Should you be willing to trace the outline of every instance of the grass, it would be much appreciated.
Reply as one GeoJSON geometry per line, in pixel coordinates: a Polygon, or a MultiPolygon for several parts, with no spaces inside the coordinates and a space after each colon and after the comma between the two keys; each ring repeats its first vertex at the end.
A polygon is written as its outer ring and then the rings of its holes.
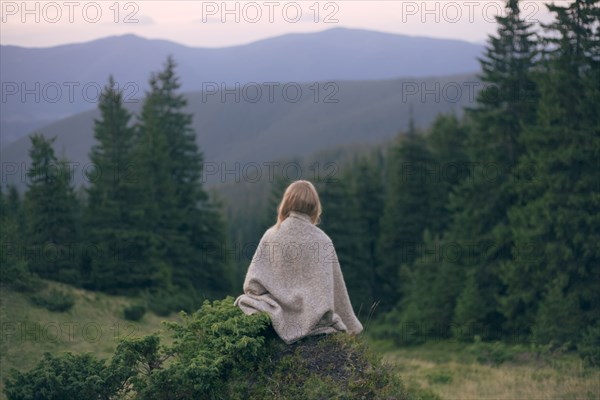
{"type": "Polygon", "coordinates": [[[110,359],[120,339],[147,335],[159,331],[164,331],[162,320],[174,320],[180,318],[175,314],[168,318],[156,316],[148,311],[138,322],[127,321],[123,315],[123,308],[135,303],[136,299],[87,291],[48,281],[49,287],[72,294],[75,299],[74,307],[65,312],[51,312],[44,308],[33,304],[28,295],[2,288],[0,298],[0,399],[6,399],[3,391],[5,378],[12,367],[22,371],[32,368],[41,358],[44,352],[58,353],[67,351],[75,353],[91,352],[104,359],[110,359]]]}
{"type": "Polygon", "coordinates": [[[574,400],[578,399],[595,400],[600,399],[600,369],[585,367],[576,354],[568,353],[542,354],[529,351],[517,352],[510,360],[497,364],[490,362],[481,362],[476,345],[444,341],[436,341],[413,347],[395,348],[389,342],[371,342],[373,347],[384,353],[384,361],[393,364],[410,390],[432,396],[422,395],[423,399],[436,397],[445,400],[538,400],[574,400]]]}

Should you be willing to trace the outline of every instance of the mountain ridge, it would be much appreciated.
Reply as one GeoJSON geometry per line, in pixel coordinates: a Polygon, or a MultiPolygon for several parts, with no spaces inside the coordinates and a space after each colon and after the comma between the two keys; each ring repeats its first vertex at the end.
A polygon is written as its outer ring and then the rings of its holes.
{"type": "Polygon", "coordinates": [[[336,27],[331,28],[318,31],[302,32],[292,32],[265,38],[254,40],[249,42],[216,47],[206,46],[194,46],[185,44],[172,40],[146,37],[133,33],[126,33],[114,35],[110,35],[90,40],[46,46],[25,46],[10,44],[0,44],[0,48],[30,49],[37,50],[41,50],[67,48],[82,45],[109,42],[119,39],[128,40],[135,40],[165,44],[172,44],[180,47],[192,49],[230,49],[240,47],[244,47],[248,45],[299,37],[308,37],[312,35],[333,34],[340,32],[350,32],[377,35],[381,37],[392,36],[414,39],[421,39],[445,42],[464,43],[480,46],[486,45],[485,43],[475,42],[459,39],[433,37],[421,35],[415,35],[386,32],[360,28],[336,27]]]}
{"type": "Polygon", "coordinates": [[[168,55],[172,55],[178,64],[177,72],[181,79],[183,92],[203,90],[208,84],[231,85],[238,83],[293,82],[358,81],[392,79],[409,76],[420,78],[430,76],[444,76],[474,72],[480,69],[476,58],[482,54],[483,46],[453,39],[439,39],[346,28],[335,28],[317,32],[288,34],[241,45],[217,48],[196,48],[161,39],[147,39],[130,34],[46,48],[29,48],[6,45],[0,47],[0,69],[5,85],[3,106],[0,114],[1,146],[5,145],[34,130],[65,117],[96,107],[98,90],[105,85],[110,73],[121,86],[129,85],[141,98],[151,73],[160,69],[168,55]],[[32,90],[36,93],[24,95],[25,90],[32,90]]]}

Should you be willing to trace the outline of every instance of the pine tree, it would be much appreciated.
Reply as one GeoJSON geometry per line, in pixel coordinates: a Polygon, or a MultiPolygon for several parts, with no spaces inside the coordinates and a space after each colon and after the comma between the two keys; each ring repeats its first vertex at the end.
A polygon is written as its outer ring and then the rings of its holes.
{"type": "Polygon", "coordinates": [[[587,323],[585,313],[581,312],[580,294],[569,288],[570,284],[568,275],[560,273],[555,277],[544,285],[544,297],[537,307],[537,311],[535,321],[532,328],[533,337],[536,342],[546,344],[550,343],[556,345],[569,344],[572,346],[580,340],[585,328],[592,325],[587,323]]]}
{"type": "Polygon", "coordinates": [[[546,39],[548,52],[544,60],[539,79],[541,98],[536,125],[529,126],[523,133],[520,141],[526,152],[519,161],[517,173],[521,177],[515,189],[519,199],[509,212],[512,233],[520,251],[503,268],[502,277],[507,286],[506,294],[502,298],[502,310],[508,319],[534,333],[536,339],[541,342],[563,343],[569,340],[576,340],[586,325],[592,325],[600,319],[599,271],[600,251],[597,244],[600,240],[600,101],[600,42],[599,23],[600,9],[598,0],[577,0],[566,6],[550,5],[549,10],[555,14],[556,20],[544,28],[550,33],[546,39]]]}
{"type": "Polygon", "coordinates": [[[496,36],[490,36],[484,58],[480,60],[482,67],[481,79],[486,85],[478,95],[476,106],[468,111],[470,126],[466,140],[466,149],[469,159],[466,178],[456,188],[450,199],[449,209],[453,215],[452,222],[442,240],[445,246],[455,246],[459,254],[455,257],[445,256],[439,278],[445,284],[444,297],[437,302],[449,303],[461,310],[459,318],[453,318],[456,325],[472,323],[481,328],[481,335],[495,334],[501,331],[503,324],[503,317],[498,311],[497,296],[503,292],[504,287],[498,275],[499,266],[510,256],[514,243],[509,231],[507,210],[516,202],[513,187],[515,163],[523,151],[519,139],[523,125],[534,123],[538,92],[533,76],[537,53],[532,25],[521,16],[517,0],[509,0],[506,5],[507,15],[497,17],[498,31],[496,36]],[[467,276],[473,276],[471,283],[476,287],[464,287],[467,276]],[[464,301],[475,301],[486,307],[473,307],[464,301]],[[466,310],[479,311],[479,315],[467,315],[466,310]],[[475,298],[472,294],[479,294],[481,298],[475,298]],[[462,295],[463,290],[470,292],[462,295]]]}
{"type": "Polygon", "coordinates": [[[12,217],[16,224],[17,232],[20,238],[24,238],[25,236],[26,221],[25,214],[23,207],[23,202],[20,194],[16,186],[17,185],[8,185],[8,193],[6,197],[6,214],[12,217]]]}
{"type": "Polygon", "coordinates": [[[235,279],[233,264],[234,257],[239,257],[242,249],[237,248],[233,245],[228,245],[228,240],[226,232],[226,222],[222,214],[222,205],[216,198],[215,194],[201,204],[201,208],[190,211],[197,216],[189,225],[187,234],[191,237],[190,241],[196,255],[200,249],[200,263],[197,259],[192,260],[192,265],[189,274],[194,289],[200,292],[202,300],[208,298],[212,299],[219,298],[232,291],[232,285],[235,279]]]}
{"type": "Polygon", "coordinates": [[[476,127],[483,132],[474,132],[470,137],[470,152],[475,161],[497,162],[499,167],[509,168],[513,167],[522,151],[518,140],[523,124],[534,124],[539,95],[532,71],[538,56],[537,43],[532,25],[521,16],[518,0],[508,0],[506,7],[506,16],[496,16],[498,25],[497,36],[490,36],[484,58],[480,59],[482,70],[481,79],[485,86],[478,94],[476,107],[469,110],[476,127]]]}
{"type": "Polygon", "coordinates": [[[431,165],[427,166],[431,180],[429,187],[428,213],[429,217],[423,233],[423,240],[416,249],[417,257],[411,267],[405,266],[401,272],[401,278],[407,288],[405,295],[391,319],[397,324],[404,327],[414,326],[418,327],[418,334],[394,338],[399,342],[411,342],[423,340],[426,335],[445,336],[449,334],[448,326],[451,322],[454,305],[449,288],[460,286],[464,283],[453,276],[445,276],[444,280],[438,279],[448,268],[444,270],[441,265],[445,255],[453,260],[452,246],[443,247],[440,237],[450,223],[452,215],[447,208],[452,190],[465,178],[464,168],[467,163],[467,157],[464,151],[464,143],[467,132],[466,127],[461,124],[454,115],[441,115],[436,118],[426,137],[432,156],[431,165]]]}
{"type": "Polygon", "coordinates": [[[203,157],[196,143],[196,135],[191,125],[192,116],[184,110],[187,105],[185,97],[177,92],[180,87],[173,59],[168,58],[164,70],[150,78],[150,90],[145,99],[137,127],[137,135],[139,146],[136,158],[143,172],[140,180],[141,208],[143,216],[142,227],[155,233],[158,239],[157,253],[171,269],[173,285],[183,290],[204,292],[204,294],[227,291],[230,287],[231,266],[226,252],[221,251],[225,245],[225,229],[219,209],[210,200],[201,183],[203,157]],[[214,257],[207,254],[215,251],[222,256],[214,257]]]}
{"type": "Polygon", "coordinates": [[[97,228],[108,227],[125,227],[130,221],[130,211],[128,204],[133,196],[131,180],[136,179],[133,161],[134,131],[130,124],[131,114],[124,108],[122,93],[115,90],[115,82],[111,75],[109,81],[101,95],[99,103],[100,119],[94,120],[94,136],[97,143],[92,147],[89,157],[98,173],[94,175],[87,190],[88,198],[88,203],[86,219],[89,224],[97,228]]]}
{"type": "Polygon", "coordinates": [[[166,286],[169,284],[169,276],[165,265],[158,259],[157,250],[152,246],[159,241],[154,232],[138,225],[141,218],[137,183],[143,173],[134,159],[135,143],[134,131],[130,123],[131,115],[124,107],[122,93],[116,90],[114,81],[111,76],[107,85],[102,92],[99,103],[100,118],[94,121],[94,134],[96,141],[90,152],[90,158],[97,171],[87,190],[88,199],[85,217],[87,236],[90,246],[96,250],[88,254],[87,269],[83,278],[86,286],[112,292],[127,292],[166,286]]]}
{"type": "Polygon", "coordinates": [[[402,265],[411,266],[417,257],[419,249],[423,241],[423,234],[426,228],[431,225],[432,217],[430,206],[434,192],[435,177],[431,175],[430,167],[434,164],[430,151],[424,138],[416,132],[412,131],[403,137],[397,145],[392,148],[389,156],[388,185],[384,208],[380,227],[381,233],[378,244],[378,265],[377,272],[378,278],[382,285],[379,292],[382,298],[381,305],[382,311],[388,310],[396,304],[406,293],[405,282],[399,278],[402,265]]]}
{"type": "Polygon", "coordinates": [[[455,115],[445,115],[441,114],[435,119],[427,135],[427,142],[433,156],[433,163],[430,167],[433,181],[433,189],[436,193],[432,196],[431,213],[431,225],[427,227],[431,234],[440,235],[446,230],[451,220],[451,214],[448,208],[449,197],[454,188],[465,178],[465,167],[468,163],[468,158],[464,149],[467,132],[467,128],[459,121],[455,115]]]}
{"type": "Polygon", "coordinates": [[[5,195],[0,185],[0,263],[2,267],[0,270],[0,280],[2,286],[6,285],[18,290],[31,290],[35,288],[35,278],[30,272],[27,263],[27,256],[28,252],[23,246],[25,238],[24,232],[22,203],[20,199],[19,194],[15,186],[11,185],[8,189],[8,195],[5,195]]]}
{"type": "Polygon", "coordinates": [[[30,137],[32,146],[29,152],[32,165],[27,175],[29,179],[27,191],[25,195],[25,207],[27,218],[27,242],[31,256],[29,260],[30,269],[45,278],[72,283],[77,283],[79,279],[80,257],[80,245],[77,219],[78,205],[71,183],[72,178],[66,161],[57,159],[52,146],[55,138],[47,139],[38,133],[30,137]]]}

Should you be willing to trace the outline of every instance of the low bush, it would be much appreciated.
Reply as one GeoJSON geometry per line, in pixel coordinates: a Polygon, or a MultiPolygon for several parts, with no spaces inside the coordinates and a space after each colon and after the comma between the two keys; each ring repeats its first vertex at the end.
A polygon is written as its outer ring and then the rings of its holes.
{"type": "Polygon", "coordinates": [[[41,280],[37,274],[30,272],[30,271],[25,262],[7,262],[2,264],[2,284],[20,292],[35,292],[41,290],[45,287],[45,283],[41,280]]]}
{"type": "Polygon", "coordinates": [[[128,306],[123,310],[124,318],[130,321],[139,321],[144,316],[146,312],[146,308],[145,305],[141,304],[133,304],[128,306]]]}
{"type": "Polygon", "coordinates": [[[600,320],[595,325],[589,326],[583,335],[581,342],[577,346],[577,350],[579,355],[588,366],[600,366],[600,320]]]}
{"type": "Polygon", "coordinates": [[[188,290],[163,290],[151,293],[145,293],[144,297],[150,311],[159,316],[165,317],[170,315],[175,312],[185,311],[186,312],[191,312],[197,309],[202,303],[203,299],[200,299],[198,294],[194,291],[188,290]]]}
{"type": "Polygon", "coordinates": [[[25,373],[12,370],[5,384],[5,393],[10,400],[26,400],[33,399],[56,400],[101,399],[109,399],[112,394],[118,392],[118,380],[111,379],[108,368],[103,360],[97,360],[93,354],[74,355],[69,353],[54,357],[49,353],[45,353],[41,361],[31,370],[25,373]]]}
{"type": "Polygon", "coordinates": [[[522,344],[510,344],[499,341],[493,341],[489,342],[481,340],[480,336],[475,336],[475,341],[467,347],[467,352],[475,357],[478,362],[485,364],[499,365],[506,362],[517,362],[524,356],[534,356],[539,359],[541,359],[543,349],[539,346],[530,346],[528,347],[522,344]]]}
{"type": "Polygon", "coordinates": [[[451,383],[453,379],[453,375],[452,371],[446,370],[436,370],[431,372],[426,375],[427,379],[430,384],[447,384],[451,383]]]}
{"type": "Polygon", "coordinates": [[[53,288],[52,289],[34,294],[31,297],[32,302],[38,306],[43,307],[52,312],[65,312],[71,309],[75,303],[75,297],[71,294],[67,292],[53,288]]]}

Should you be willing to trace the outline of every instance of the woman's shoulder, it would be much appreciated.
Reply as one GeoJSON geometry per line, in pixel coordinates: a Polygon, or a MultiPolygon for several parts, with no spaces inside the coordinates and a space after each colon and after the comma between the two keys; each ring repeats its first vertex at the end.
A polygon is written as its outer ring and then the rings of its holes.
{"type": "Polygon", "coordinates": [[[261,239],[261,241],[266,240],[268,240],[275,235],[278,229],[274,224],[273,226],[269,227],[264,233],[261,239]]]}
{"type": "Polygon", "coordinates": [[[275,226],[270,227],[264,234],[262,240],[270,241],[275,240],[309,241],[318,241],[324,243],[329,243],[332,241],[329,237],[322,229],[315,225],[298,219],[287,217],[279,227],[275,226]]]}
{"type": "Polygon", "coordinates": [[[328,235],[319,227],[315,225],[313,225],[314,230],[315,234],[320,240],[321,241],[325,243],[331,243],[332,241],[328,235]]]}
{"type": "Polygon", "coordinates": [[[315,241],[325,244],[328,244],[332,242],[330,238],[321,228],[314,224],[310,223],[299,224],[302,228],[300,232],[303,237],[304,235],[304,241],[316,242],[315,241]]]}

